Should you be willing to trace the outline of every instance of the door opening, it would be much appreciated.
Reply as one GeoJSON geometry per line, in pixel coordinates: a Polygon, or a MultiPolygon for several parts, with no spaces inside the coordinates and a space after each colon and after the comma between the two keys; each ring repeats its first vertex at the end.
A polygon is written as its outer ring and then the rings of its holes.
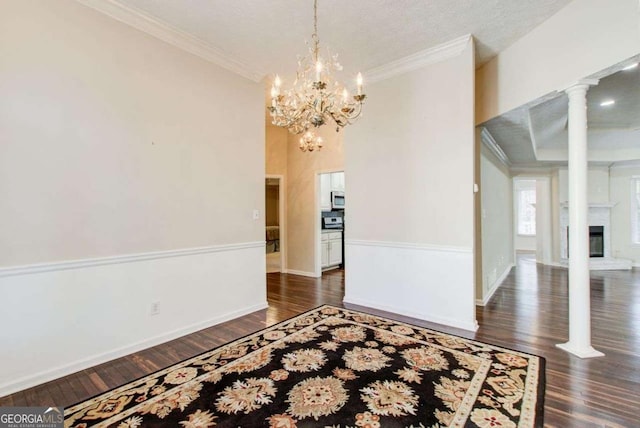
{"type": "Polygon", "coordinates": [[[265,219],[266,263],[266,272],[269,273],[283,272],[284,268],[282,242],[283,229],[282,194],[281,177],[275,176],[267,176],[265,180],[265,219]]]}

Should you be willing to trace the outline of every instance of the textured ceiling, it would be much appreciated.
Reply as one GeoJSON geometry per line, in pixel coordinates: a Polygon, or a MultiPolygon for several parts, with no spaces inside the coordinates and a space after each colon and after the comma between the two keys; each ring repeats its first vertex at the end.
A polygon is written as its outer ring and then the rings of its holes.
{"type": "MultiPolygon", "coordinates": [[[[600,159],[604,162],[640,159],[640,66],[630,70],[620,70],[626,65],[640,61],[640,56],[613,67],[614,73],[600,78],[599,84],[590,88],[587,95],[588,147],[593,154],[592,159],[600,159]],[[615,104],[608,106],[599,105],[606,100],[614,100],[615,104]]],[[[566,161],[568,134],[567,128],[568,114],[568,95],[560,93],[541,102],[521,107],[489,121],[482,125],[486,128],[514,166],[533,166],[540,165],[540,160],[553,164],[566,161]]]]}
{"type": "MultiPolygon", "coordinates": [[[[568,4],[569,0],[318,0],[318,31],[322,48],[338,54],[346,72],[367,71],[469,34],[476,39],[476,63],[482,64],[520,38],[568,4]]],[[[234,69],[244,75],[258,78],[279,73],[284,76],[295,74],[296,56],[307,54],[306,42],[310,41],[313,25],[313,0],[79,0],[87,3],[103,2],[123,6],[138,15],[193,38],[225,60],[234,64],[234,69]]],[[[540,159],[558,163],[566,156],[567,136],[567,97],[563,93],[537,100],[484,124],[514,165],[537,165],[540,159]]],[[[640,68],[634,70],[622,71],[601,79],[600,84],[590,89],[588,96],[589,150],[635,150],[640,154],[640,68]],[[608,97],[616,100],[615,106],[604,108],[598,104],[608,97]]]]}
{"type": "MultiPolygon", "coordinates": [[[[337,53],[346,70],[365,71],[471,33],[477,41],[477,62],[483,63],[530,31],[570,2],[565,0],[318,0],[318,30],[322,48],[331,48],[332,52],[337,53]]],[[[119,0],[118,2],[143,14],[197,38],[243,66],[253,74],[263,76],[273,73],[294,74],[297,54],[306,54],[305,40],[309,42],[313,27],[313,0],[119,0]]]]}

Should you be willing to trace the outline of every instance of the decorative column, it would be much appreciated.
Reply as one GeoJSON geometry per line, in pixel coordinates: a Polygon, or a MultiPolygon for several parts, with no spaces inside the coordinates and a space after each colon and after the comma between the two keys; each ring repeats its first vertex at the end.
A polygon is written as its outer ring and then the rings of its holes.
{"type": "Polygon", "coordinates": [[[588,170],[587,153],[587,117],[586,94],[590,85],[596,85],[598,80],[583,80],[565,90],[569,97],[568,118],[568,162],[569,184],[569,319],[569,341],[556,346],[581,358],[597,357],[605,355],[591,347],[590,277],[589,264],[589,237],[587,187],[587,174],[588,170]]]}

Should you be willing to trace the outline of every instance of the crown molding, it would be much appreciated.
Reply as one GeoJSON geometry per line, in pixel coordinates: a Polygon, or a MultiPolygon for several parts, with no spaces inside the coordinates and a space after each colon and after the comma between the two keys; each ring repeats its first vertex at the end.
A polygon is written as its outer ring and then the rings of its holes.
{"type": "Polygon", "coordinates": [[[175,28],[166,23],[129,6],[127,6],[116,0],[75,0],[82,4],[170,44],[180,49],[188,52],[248,79],[255,82],[259,82],[264,74],[252,69],[245,64],[227,55],[221,50],[208,44],[204,41],[175,28]]]}
{"type": "Polygon", "coordinates": [[[495,140],[492,135],[486,127],[482,127],[481,132],[481,140],[484,145],[492,152],[501,163],[507,167],[511,167],[511,162],[506,154],[498,144],[495,140]]]}
{"type": "Polygon", "coordinates": [[[613,162],[609,167],[610,171],[612,169],[627,169],[634,168],[632,169],[640,168],[640,160],[630,160],[628,161],[623,161],[613,162]]]}
{"type": "Polygon", "coordinates": [[[364,73],[368,82],[375,82],[387,79],[402,74],[460,55],[462,52],[473,40],[471,35],[466,35],[442,44],[416,53],[369,70],[364,73]]]}

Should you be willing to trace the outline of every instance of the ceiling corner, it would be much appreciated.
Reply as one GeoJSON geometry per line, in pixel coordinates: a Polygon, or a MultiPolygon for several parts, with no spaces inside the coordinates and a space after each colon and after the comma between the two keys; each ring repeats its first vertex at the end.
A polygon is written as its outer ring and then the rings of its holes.
{"type": "Polygon", "coordinates": [[[461,54],[473,41],[472,35],[468,34],[442,44],[399,59],[366,71],[365,74],[369,82],[374,82],[383,80],[415,70],[431,64],[443,61],[461,54]]]}
{"type": "Polygon", "coordinates": [[[126,5],[116,0],[75,0],[78,2],[123,23],[135,28],[183,50],[257,83],[263,79],[265,73],[258,70],[253,70],[241,61],[224,53],[218,48],[212,46],[199,39],[173,27],[136,9],[126,5]]]}

